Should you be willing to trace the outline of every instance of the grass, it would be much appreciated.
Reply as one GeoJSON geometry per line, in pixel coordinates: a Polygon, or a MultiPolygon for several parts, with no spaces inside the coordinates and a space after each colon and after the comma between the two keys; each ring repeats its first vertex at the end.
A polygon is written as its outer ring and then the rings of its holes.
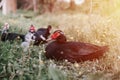
{"type": "Polygon", "coordinates": [[[7,21],[10,25],[11,32],[19,32],[24,34],[27,33],[30,24],[34,24],[37,28],[43,27],[47,27],[47,25],[52,25],[53,27],[52,32],[57,29],[60,29],[64,31],[67,37],[68,41],[78,41],[92,43],[98,45],[109,45],[109,51],[99,60],[80,62],[82,63],[76,63],[72,64],[69,62],[65,61],[63,62],[59,61],[57,62],[53,60],[46,60],[45,56],[44,55],[44,45],[42,46],[37,47],[35,46],[31,46],[28,52],[26,53],[23,52],[20,46],[20,43],[15,42],[11,45],[8,41],[4,43],[0,41],[0,70],[0,78],[3,80],[9,79],[12,80],[41,80],[120,80],[119,76],[120,68],[119,69],[120,61],[120,48],[119,50],[120,44],[120,26],[119,22],[120,20],[119,11],[114,13],[109,16],[104,17],[99,15],[93,14],[86,15],[86,14],[79,13],[73,14],[75,13],[69,14],[70,13],[54,14],[50,14],[50,13],[37,16],[31,13],[30,14],[31,18],[24,18],[27,14],[29,17],[29,13],[24,12],[24,14],[22,13],[12,16],[13,15],[3,16],[1,14],[0,23],[1,27],[7,21]]]}

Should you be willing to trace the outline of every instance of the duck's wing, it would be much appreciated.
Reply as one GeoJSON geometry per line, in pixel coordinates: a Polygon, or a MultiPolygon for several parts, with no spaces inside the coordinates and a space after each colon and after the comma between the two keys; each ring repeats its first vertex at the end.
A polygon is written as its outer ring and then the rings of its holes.
{"type": "Polygon", "coordinates": [[[79,43],[75,42],[73,46],[72,44],[74,43],[69,44],[69,45],[68,47],[66,43],[66,49],[64,49],[63,53],[64,51],[64,55],[66,55],[68,60],[71,62],[79,62],[88,60],[92,60],[100,57],[104,55],[103,54],[107,51],[108,51],[108,46],[99,46],[87,43],[79,43]]]}
{"type": "Polygon", "coordinates": [[[59,44],[56,42],[54,42],[50,44],[46,47],[46,54],[47,58],[53,58],[51,59],[61,60],[66,59],[71,62],[79,62],[83,61],[90,60],[97,58],[98,58],[104,54],[102,53],[104,53],[108,50],[108,46],[98,46],[91,44],[87,43],[75,42],[67,42],[63,44],[59,44]]]}
{"type": "Polygon", "coordinates": [[[77,56],[78,54],[81,55],[86,55],[91,54],[95,52],[102,51],[100,50],[106,51],[106,48],[108,48],[108,46],[99,46],[92,44],[88,43],[76,42],[71,42],[67,43],[60,47],[63,48],[61,47],[66,48],[63,50],[67,51],[66,50],[76,53],[77,56]]]}

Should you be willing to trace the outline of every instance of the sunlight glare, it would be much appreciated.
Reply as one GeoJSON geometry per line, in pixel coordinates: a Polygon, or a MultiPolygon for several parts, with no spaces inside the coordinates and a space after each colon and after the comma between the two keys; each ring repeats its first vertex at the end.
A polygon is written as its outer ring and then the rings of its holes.
{"type": "Polygon", "coordinates": [[[85,2],[85,0],[75,0],[75,4],[79,5],[85,2]]]}
{"type": "MultiPolygon", "coordinates": [[[[74,0],[75,2],[75,4],[79,5],[85,2],[85,0],[74,0]]],[[[71,0],[62,0],[68,3],[70,3],[71,0]]]]}

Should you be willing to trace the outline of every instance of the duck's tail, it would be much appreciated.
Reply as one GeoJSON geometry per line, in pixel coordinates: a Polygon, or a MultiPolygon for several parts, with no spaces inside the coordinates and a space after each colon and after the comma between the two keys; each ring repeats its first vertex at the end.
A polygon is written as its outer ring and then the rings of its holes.
{"type": "Polygon", "coordinates": [[[109,46],[107,44],[106,46],[102,46],[100,50],[97,51],[101,51],[99,52],[104,53],[108,51],[109,50],[109,46]]]}

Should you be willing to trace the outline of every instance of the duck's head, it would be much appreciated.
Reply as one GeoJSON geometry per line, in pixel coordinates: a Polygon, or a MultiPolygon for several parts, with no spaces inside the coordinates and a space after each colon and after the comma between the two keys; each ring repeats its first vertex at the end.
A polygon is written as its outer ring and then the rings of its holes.
{"type": "Polygon", "coordinates": [[[50,26],[49,24],[47,28],[48,30],[49,32],[52,28],[51,24],[50,26]]]}
{"type": "Polygon", "coordinates": [[[35,33],[36,30],[34,25],[31,24],[29,30],[29,32],[34,33],[35,33]]]}
{"type": "Polygon", "coordinates": [[[5,23],[2,30],[2,33],[7,33],[9,30],[9,24],[7,23],[5,23]]]}
{"type": "Polygon", "coordinates": [[[56,32],[55,30],[51,36],[52,39],[57,39],[59,36],[65,34],[60,30],[56,30],[56,32]]]}
{"type": "Polygon", "coordinates": [[[64,31],[58,30],[56,30],[56,32],[55,30],[51,36],[51,40],[56,40],[58,42],[62,43],[66,42],[66,37],[63,32],[64,31]]]}

